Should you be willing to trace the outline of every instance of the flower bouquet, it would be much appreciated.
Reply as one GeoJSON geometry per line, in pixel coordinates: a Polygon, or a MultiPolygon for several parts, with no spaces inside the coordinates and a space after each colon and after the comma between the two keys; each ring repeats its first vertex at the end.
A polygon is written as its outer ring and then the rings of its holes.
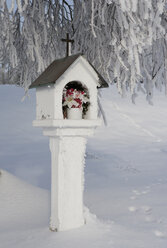
{"type": "Polygon", "coordinates": [[[87,94],[86,91],[77,89],[75,88],[71,88],[67,89],[65,88],[63,92],[63,108],[68,111],[70,109],[75,109],[77,110],[72,110],[74,113],[74,111],[80,113],[82,119],[82,114],[85,115],[88,109],[89,103],[89,99],[87,94]]]}

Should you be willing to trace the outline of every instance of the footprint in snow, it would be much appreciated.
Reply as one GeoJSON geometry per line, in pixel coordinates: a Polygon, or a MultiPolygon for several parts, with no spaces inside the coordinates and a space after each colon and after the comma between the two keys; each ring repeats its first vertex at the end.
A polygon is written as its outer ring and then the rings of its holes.
{"type": "Polygon", "coordinates": [[[149,206],[142,206],[141,208],[145,215],[146,214],[151,214],[152,208],[149,206]]]}
{"type": "Polygon", "coordinates": [[[149,206],[142,206],[138,208],[134,206],[129,206],[129,208],[128,208],[130,212],[134,212],[138,211],[142,212],[147,215],[150,215],[152,210],[153,209],[149,206]]]}
{"type": "Polygon", "coordinates": [[[130,212],[137,212],[138,210],[139,209],[134,206],[131,206],[128,208],[130,212]]]}
{"type": "Polygon", "coordinates": [[[132,191],[136,196],[140,196],[141,194],[138,190],[134,190],[132,191]]]}
{"type": "Polygon", "coordinates": [[[161,238],[166,238],[167,236],[166,234],[158,230],[155,230],[154,233],[156,237],[161,238]]]}
{"type": "Polygon", "coordinates": [[[148,194],[150,191],[147,186],[147,189],[142,191],[134,190],[132,190],[132,191],[134,195],[133,194],[130,198],[131,200],[135,200],[140,196],[148,194]]]}

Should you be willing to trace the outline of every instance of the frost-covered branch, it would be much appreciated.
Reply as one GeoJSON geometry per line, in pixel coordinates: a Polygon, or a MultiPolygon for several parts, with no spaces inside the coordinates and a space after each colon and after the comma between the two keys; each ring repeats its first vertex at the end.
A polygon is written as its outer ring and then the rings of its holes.
{"type": "Polygon", "coordinates": [[[0,0],[0,21],[1,25],[0,32],[0,83],[11,83],[21,85],[27,88],[36,77],[54,60],[65,55],[65,45],[60,41],[64,36],[68,32],[75,41],[73,47],[73,53],[82,52],[109,83],[117,83],[118,91],[123,95],[129,88],[132,95],[136,96],[136,90],[139,89],[147,93],[147,99],[151,101],[154,85],[161,90],[164,86],[166,89],[167,79],[166,65],[167,57],[167,44],[166,40],[167,26],[167,4],[165,0],[78,0],[13,0],[9,1],[5,0],[0,0]]]}

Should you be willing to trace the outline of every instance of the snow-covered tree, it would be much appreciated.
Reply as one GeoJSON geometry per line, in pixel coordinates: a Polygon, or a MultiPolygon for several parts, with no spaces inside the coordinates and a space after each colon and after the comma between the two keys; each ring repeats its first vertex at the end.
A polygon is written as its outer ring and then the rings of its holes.
{"type": "Polygon", "coordinates": [[[116,83],[120,93],[124,94],[129,88],[134,99],[138,89],[147,92],[147,100],[151,101],[154,86],[160,88],[166,88],[167,80],[167,7],[167,0],[10,0],[0,0],[0,21],[1,25],[0,32],[0,83],[17,84],[27,88],[34,79],[55,59],[65,56],[65,45],[61,40],[68,32],[75,41],[72,48],[72,53],[84,53],[87,58],[103,76],[110,83],[116,83]]]}

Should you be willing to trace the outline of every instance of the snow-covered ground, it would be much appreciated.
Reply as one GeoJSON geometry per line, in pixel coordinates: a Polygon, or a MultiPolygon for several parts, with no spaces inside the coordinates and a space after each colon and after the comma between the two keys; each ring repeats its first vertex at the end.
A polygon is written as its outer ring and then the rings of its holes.
{"type": "Polygon", "coordinates": [[[104,89],[102,101],[108,121],[108,126],[97,129],[95,136],[88,140],[85,174],[85,188],[84,199],[87,224],[81,228],[69,231],[56,233],[49,231],[48,226],[50,211],[50,152],[47,138],[43,137],[40,129],[32,127],[32,121],[35,117],[35,91],[31,89],[29,98],[21,102],[24,93],[23,89],[13,86],[0,86],[0,166],[1,170],[0,181],[0,248],[32,248],[36,247],[45,248],[69,248],[73,247],[90,248],[167,248],[167,200],[166,196],[167,186],[167,97],[157,92],[154,97],[154,106],[148,105],[144,96],[139,96],[136,100],[136,105],[132,104],[128,98],[121,99],[114,87],[104,89]]]}

